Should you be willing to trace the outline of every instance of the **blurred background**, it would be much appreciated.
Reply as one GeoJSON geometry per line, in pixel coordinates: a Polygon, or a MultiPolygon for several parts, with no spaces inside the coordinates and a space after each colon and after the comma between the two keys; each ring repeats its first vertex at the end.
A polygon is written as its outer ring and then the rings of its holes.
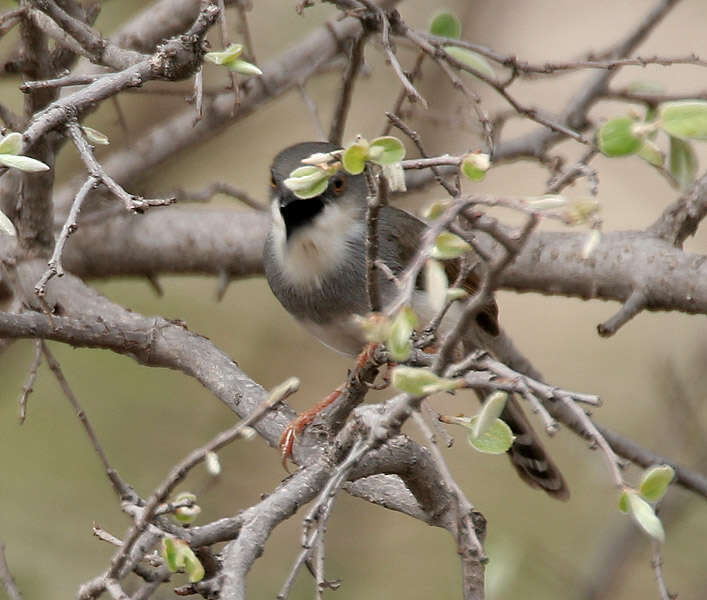
{"type": "MultiPolygon", "coordinates": [[[[488,518],[489,597],[636,599],[658,597],[650,562],[650,543],[616,507],[616,494],[601,455],[562,429],[547,445],[565,474],[573,494],[569,503],[556,502],[522,484],[505,458],[472,453],[458,430],[456,446],[444,452],[468,499],[488,518]]],[[[598,422],[625,434],[652,451],[705,472],[706,317],[673,313],[641,314],[609,339],[598,338],[595,327],[618,308],[614,304],[499,292],[502,323],[550,382],[573,390],[600,394],[605,405],[593,412],[598,422]]],[[[21,340],[0,357],[0,535],[18,585],[27,599],[74,597],[79,584],[104,570],[114,549],[90,535],[94,522],[121,538],[128,525],[78,421],[45,365],[41,367],[24,426],[17,425],[17,400],[33,356],[32,342],[21,340]]],[[[147,496],[177,460],[234,422],[234,415],[191,379],[172,371],[149,369],[106,351],[78,350],[51,343],[113,466],[140,493],[147,496]]],[[[146,280],[93,281],[108,298],[141,313],[180,319],[230,354],[247,374],[267,388],[295,374],[303,381],[301,390],[290,403],[303,410],[343,381],[351,360],[336,355],[300,329],[276,302],[262,277],[232,283],[221,303],[214,300],[218,282],[211,277],[159,277],[166,294],[158,298],[146,280]]],[[[345,581],[332,598],[459,598],[460,575],[454,545],[445,532],[340,494],[327,533],[327,576],[345,581]]],[[[627,31],[655,4],[647,0],[554,3],[549,0],[474,2],[445,1],[463,20],[465,38],[532,62],[571,60],[608,47],[627,31]]],[[[195,191],[214,181],[229,181],[266,203],[269,161],[281,147],[318,136],[300,93],[293,91],[207,142],[170,160],[128,191],[165,195],[177,187],[195,191]]],[[[221,452],[222,474],[216,481],[198,469],[182,487],[198,494],[204,522],[237,513],[274,488],[284,475],[277,453],[258,440],[234,444],[221,452]]],[[[707,503],[674,486],[663,505],[667,539],[662,551],[668,588],[683,599],[704,598],[707,590],[707,503]]],[[[639,229],[649,225],[678,194],[640,159],[597,159],[605,230],[639,229]]],[[[474,114],[435,67],[428,63],[418,87],[431,104],[427,115],[416,110],[406,118],[420,133],[430,153],[483,148],[474,114]]],[[[298,17],[293,2],[258,0],[248,17],[260,66],[335,14],[332,6],[318,5],[298,17]]],[[[377,42],[367,46],[367,74],[357,85],[345,137],[378,135],[400,87],[377,42]]],[[[152,94],[146,89],[120,96],[130,133],[122,131],[109,101],[85,122],[109,135],[113,145],[96,150],[100,159],[168,114],[184,109],[183,97],[152,94]]],[[[700,0],[683,0],[638,50],[640,56],[707,55],[704,27],[707,5],[700,0]]],[[[277,529],[248,579],[251,598],[275,597],[298,551],[301,522],[299,514],[277,529]]],[[[526,161],[492,169],[482,184],[467,184],[466,191],[534,195],[544,191],[548,172],[526,161]]],[[[675,93],[706,89],[705,70],[692,66],[625,68],[611,84],[619,88],[634,81],[658,81],[675,93]]],[[[589,73],[581,72],[555,78],[523,82],[512,88],[523,103],[559,110],[589,73]]],[[[307,82],[306,89],[327,130],[340,75],[334,71],[307,82]]],[[[107,36],[145,6],[138,0],[105,1],[96,26],[107,36]]],[[[412,26],[426,28],[439,3],[417,0],[400,3],[402,18],[412,26]]],[[[435,398],[435,408],[448,414],[477,411],[472,394],[435,398]]],[[[19,111],[22,100],[17,80],[5,75],[0,86],[2,101],[19,111]]],[[[56,166],[60,182],[83,169],[68,145],[56,166]]],[[[590,112],[594,120],[626,113],[630,106],[603,101],[590,112]]],[[[404,205],[413,210],[444,193],[434,188],[405,197],[404,205]]],[[[227,82],[223,71],[206,67],[206,88],[222,88],[227,82]]],[[[313,597],[313,579],[301,574],[293,598],[313,597]]],[[[495,96],[470,80],[490,112],[504,106],[495,96]]],[[[687,242],[687,251],[705,253],[707,238],[703,233],[687,242]]],[[[576,143],[565,143],[556,150],[571,160],[583,153],[576,143]]],[[[504,133],[510,137],[536,125],[512,120],[504,133]]],[[[398,52],[403,65],[410,68],[416,55],[401,42],[398,52]]],[[[15,32],[0,43],[3,56],[12,48],[15,32]]],[[[211,204],[249,210],[223,197],[211,204]]],[[[580,181],[568,194],[587,195],[586,183],[580,181]]],[[[236,42],[236,14],[229,11],[230,27],[236,42]]],[[[628,469],[627,480],[637,482],[638,470],[628,469]]],[[[191,82],[181,82],[185,94],[191,94],[191,82]]],[[[167,586],[157,597],[173,597],[167,586]]]]}

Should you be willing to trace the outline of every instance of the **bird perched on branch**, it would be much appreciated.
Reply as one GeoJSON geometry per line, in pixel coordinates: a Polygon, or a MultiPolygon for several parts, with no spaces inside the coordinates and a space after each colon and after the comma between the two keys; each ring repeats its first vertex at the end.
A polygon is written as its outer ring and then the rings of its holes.
{"type": "MultiPolygon", "coordinates": [[[[326,345],[342,353],[355,356],[365,347],[366,341],[358,318],[370,313],[366,259],[366,218],[368,189],[365,175],[351,175],[341,171],[333,175],[322,193],[312,198],[301,199],[282,183],[314,153],[329,153],[339,148],[326,142],[305,142],[286,148],[275,157],[271,169],[272,224],[264,248],[265,273],[273,293],[291,315],[326,345]]],[[[523,480],[557,498],[566,499],[569,493],[562,475],[545,451],[516,400],[510,397],[501,417],[510,427],[516,437],[508,452],[511,462],[523,480]]],[[[416,255],[427,226],[415,216],[395,207],[381,206],[377,222],[378,257],[394,275],[399,275],[416,255]]],[[[490,297],[463,338],[465,352],[474,349],[486,349],[502,362],[510,341],[498,326],[498,310],[494,298],[490,297]]],[[[377,281],[382,307],[393,300],[399,291],[389,276],[377,269],[377,281]]],[[[428,303],[426,293],[421,288],[413,293],[412,306],[423,322],[429,322],[436,312],[428,303]]],[[[289,452],[294,434],[303,428],[313,417],[308,415],[292,423],[284,451],[289,452]]],[[[479,286],[478,276],[472,270],[462,286],[473,294],[479,286]]],[[[444,262],[450,281],[455,279],[461,267],[458,260],[444,262]]],[[[448,314],[439,330],[441,336],[445,331],[445,324],[454,318],[448,314]]]]}

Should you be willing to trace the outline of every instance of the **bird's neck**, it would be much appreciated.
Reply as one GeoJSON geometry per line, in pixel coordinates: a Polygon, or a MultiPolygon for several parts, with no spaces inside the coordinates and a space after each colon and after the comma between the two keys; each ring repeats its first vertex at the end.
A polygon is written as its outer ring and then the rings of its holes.
{"type": "Polygon", "coordinates": [[[272,209],[273,223],[272,232],[275,257],[280,264],[282,274],[291,286],[306,288],[320,287],[326,276],[338,270],[350,267],[357,262],[358,256],[352,255],[363,251],[363,241],[365,237],[365,226],[361,207],[343,203],[324,203],[319,200],[306,200],[307,206],[301,206],[297,212],[281,211],[277,201],[273,203],[272,209]]]}

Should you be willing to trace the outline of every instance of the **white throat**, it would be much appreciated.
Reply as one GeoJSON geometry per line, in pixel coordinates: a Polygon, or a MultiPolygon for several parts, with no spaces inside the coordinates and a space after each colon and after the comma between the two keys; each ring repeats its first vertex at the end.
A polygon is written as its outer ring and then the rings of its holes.
{"type": "Polygon", "coordinates": [[[273,247],[276,260],[280,263],[281,270],[284,277],[294,287],[320,287],[322,278],[333,271],[344,268],[347,262],[347,252],[350,252],[348,241],[355,237],[362,239],[365,231],[365,224],[360,220],[358,207],[343,202],[325,205],[323,210],[314,218],[312,222],[302,226],[287,239],[285,224],[279,209],[279,203],[276,197],[271,206],[273,225],[273,247]]]}

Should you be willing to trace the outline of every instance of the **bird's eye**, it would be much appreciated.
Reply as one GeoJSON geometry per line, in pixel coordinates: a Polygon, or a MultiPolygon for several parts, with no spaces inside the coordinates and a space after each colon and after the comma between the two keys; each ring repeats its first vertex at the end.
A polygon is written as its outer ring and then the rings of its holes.
{"type": "Polygon", "coordinates": [[[277,183],[273,174],[271,174],[270,183],[271,188],[275,189],[277,187],[277,183]]]}
{"type": "Polygon", "coordinates": [[[345,187],[345,180],[342,176],[338,176],[333,178],[332,183],[332,189],[335,194],[340,194],[344,191],[345,187]]]}

